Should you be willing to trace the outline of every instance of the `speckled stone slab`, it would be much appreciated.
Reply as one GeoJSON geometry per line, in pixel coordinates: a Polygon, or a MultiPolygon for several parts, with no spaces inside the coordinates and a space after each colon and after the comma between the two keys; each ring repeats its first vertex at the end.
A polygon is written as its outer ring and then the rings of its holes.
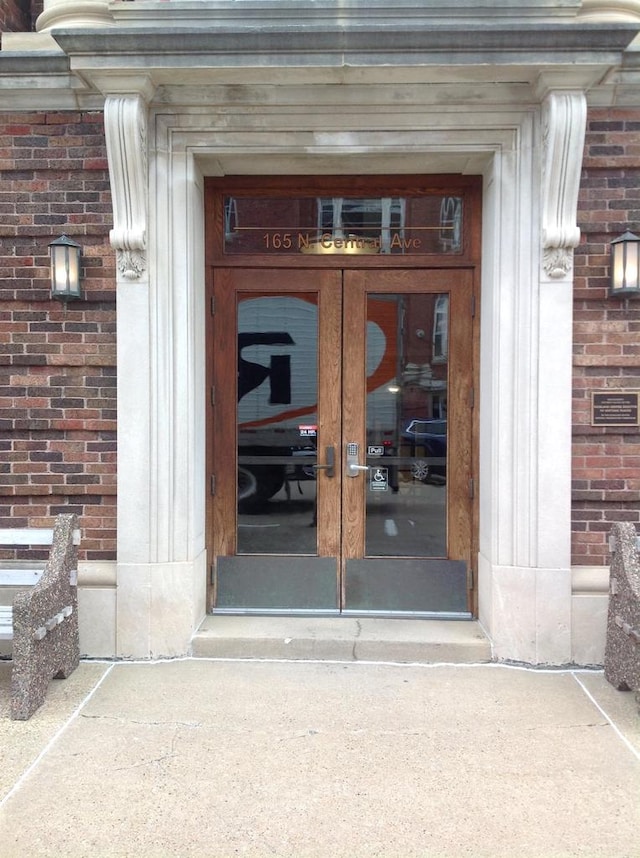
{"type": "Polygon", "coordinates": [[[13,633],[11,696],[11,719],[26,720],[43,704],[50,679],[68,677],[79,664],[79,646],[77,600],[77,547],[74,543],[74,532],[78,527],[77,515],[65,514],[56,518],[51,549],[42,577],[35,586],[16,595],[13,606],[13,633]]]}
{"type": "Polygon", "coordinates": [[[632,690],[636,692],[636,699],[640,712],[640,569],[636,529],[631,523],[615,523],[612,529],[612,560],[610,570],[610,590],[604,667],[606,679],[618,690],[632,690]]]}

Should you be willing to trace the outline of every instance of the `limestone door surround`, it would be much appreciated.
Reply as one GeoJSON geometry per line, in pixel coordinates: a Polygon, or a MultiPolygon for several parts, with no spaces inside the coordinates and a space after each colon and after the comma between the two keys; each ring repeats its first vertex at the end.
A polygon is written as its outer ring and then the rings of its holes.
{"type": "Polygon", "coordinates": [[[584,94],[576,91],[550,91],[536,110],[456,112],[436,121],[433,115],[402,117],[403,129],[359,130],[288,130],[284,136],[261,115],[248,122],[216,124],[215,112],[146,110],[140,95],[108,95],[105,110],[113,190],[123,198],[115,203],[116,222],[112,236],[118,254],[119,454],[117,641],[120,656],[171,655],[187,652],[190,636],[205,611],[204,486],[203,191],[202,176],[226,165],[264,175],[288,159],[296,168],[362,171],[362,152],[376,147],[367,169],[391,172],[409,160],[427,174],[433,164],[467,165],[484,176],[480,429],[480,553],[478,559],[480,618],[492,638],[497,657],[532,662],[564,663],[571,660],[570,482],[571,298],[572,251],[579,238],[575,215],[586,111],[584,94]],[[148,125],[149,203],[128,172],[143,169],[148,125]],[[320,159],[307,156],[311,136],[320,159]],[[133,244],[138,264],[130,265],[133,244]]]}

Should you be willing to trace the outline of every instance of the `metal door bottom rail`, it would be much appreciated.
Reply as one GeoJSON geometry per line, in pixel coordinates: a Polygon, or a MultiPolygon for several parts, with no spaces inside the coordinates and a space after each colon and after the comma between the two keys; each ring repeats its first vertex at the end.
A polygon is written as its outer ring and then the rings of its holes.
{"type": "Polygon", "coordinates": [[[330,618],[342,617],[347,618],[403,619],[432,620],[451,621],[456,620],[470,621],[474,619],[471,613],[409,611],[389,611],[333,610],[319,609],[315,610],[305,609],[276,609],[254,608],[216,608],[208,612],[212,616],[222,615],[231,616],[276,616],[330,618]]]}

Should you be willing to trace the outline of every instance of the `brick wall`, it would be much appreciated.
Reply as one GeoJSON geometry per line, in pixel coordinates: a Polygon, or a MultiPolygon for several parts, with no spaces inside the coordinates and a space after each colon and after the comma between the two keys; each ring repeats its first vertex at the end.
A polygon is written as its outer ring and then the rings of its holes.
{"type": "Polygon", "coordinates": [[[573,563],[580,565],[600,565],[608,562],[607,538],[612,521],[640,522],[640,434],[637,428],[591,427],[591,391],[640,390],[640,301],[630,301],[627,308],[621,300],[608,298],[610,241],[628,229],[640,233],[640,111],[593,110],[589,115],[579,210],[582,241],[575,255],[574,327],[573,474],[573,563]]]}
{"type": "Polygon", "coordinates": [[[116,468],[115,263],[107,238],[112,221],[102,113],[0,114],[0,526],[46,525],[57,512],[78,512],[83,532],[82,556],[90,560],[115,558],[116,468]],[[83,246],[83,300],[66,305],[50,300],[48,243],[64,232],[83,246]]]}

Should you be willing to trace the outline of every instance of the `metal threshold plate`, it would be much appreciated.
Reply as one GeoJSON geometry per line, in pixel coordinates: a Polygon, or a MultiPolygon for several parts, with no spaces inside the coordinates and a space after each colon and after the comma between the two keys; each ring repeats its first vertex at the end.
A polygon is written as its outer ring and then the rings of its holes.
{"type": "Polygon", "coordinates": [[[345,611],[377,612],[431,615],[435,614],[468,615],[467,592],[467,564],[463,561],[440,559],[410,558],[371,558],[365,559],[348,560],[346,566],[346,586],[345,611]]]}
{"type": "Polygon", "coordinates": [[[216,609],[257,610],[275,611],[338,610],[337,558],[323,557],[250,555],[240,555],[217,558],[217,588],[216,609]]]}

